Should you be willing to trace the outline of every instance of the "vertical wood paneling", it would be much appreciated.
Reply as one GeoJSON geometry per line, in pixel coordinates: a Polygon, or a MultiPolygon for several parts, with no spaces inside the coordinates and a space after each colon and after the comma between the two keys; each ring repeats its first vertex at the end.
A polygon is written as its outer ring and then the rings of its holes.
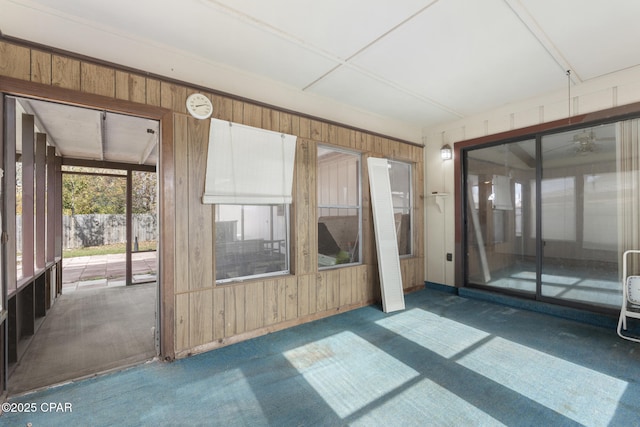
{"type": "Polygon", "coordinates": [[[269,281],[264,284],[264,325],[271,325],[277,323],[279,319],[279,301],[280,285],[279,281],[275,280],[273,281],[269,281]]]}
{"type": "Polygon", "coordinates": [[[186,350],[191,347],[189,340],[190,336],[189,327],[190,322],[189,319],[190,315],[189,294],[177,294],[175,298],[175,349],[177,352],[186,350]]]}
{"type": "Polygon", "coordinates": [[[188,118],[187,124],[188,138],[188,164],[189,172],[188,176],[189,238],[188,262],[189,266],[189,290],[214,286],[213,257],[213,205],[204,205],[201,201],[204,188],[208,142],[209,121],[188,118]]]}
{"type": "Polygon", "coordinates": [[[295,275],[287,278],[283,279],[285,284],[285,299],[286,297],[285,306],[285,320],[292,320],[298,317],[298,284],[295,275]]]}
{"type": "Polygon", "coordinates": [[[350,148],[351,144],[351,142],[356,131],[348,129],[343,127],[339,127],[338,130],[338,140],[340,145],[346,148],[350,148]]]}
{"type": "Polygon", "coordinates": [[[357,273],[357,279],[358,285],[357,290],[358,294],[355,300],[358,301],[369,302],[373,301],[373,285],[369,276],[369,271],[368,266],[364,265],[360,267],[357,273]]]}
{"type": "Polygon", "coordinates": [[[286,319],[287,297],[287,284],[285,278],[280,278],[277,280],[278,286],[278,295],[277,293],[278,308],[277,323],[282,322],[286,319]]]}
{"type": "Polygon", "coordinates": [[[354,273],[358,270],[355,266],[354,268],[344,268],[337,270],[339,273],[339,306],[346,306],[352,303],[353,287],[355,286],[354,277],[354,273]]]}
{"type": "Polygon", "coordinates": [[[175,251],[174,255],[175,263],[175,293],[189,291],[189,186],[188,188],[189,178],[188,141],[187,120],[186,116],[173,114],[174,126],[174,147],[175,187],[175,210],[174,214],[175,222],[175,251]]]}
{"type": "Polygon", "coordinates": [[[281,130],[280,116],[280,112],[272,109],[264,108],[262,111],[262,127],[268,130],[280,132],[281,130]]]}
{"type": "Polygon", "coordinates": [[[213,340],[213,289],[206,289],[198,292],[193,292],[189,294],[189,341],[191,347],[206,344],[213,340]]]}
{"type": "MultiPolygon", "coordinates": [[[[293,117],[290,113],[280,112],[279,115],[279,130],[286,134],[297,135],[300,139],[300,134],[293,129],[293,117]]],[[[299,125],[299,121],[297,120],[297,121],[299,125]]]]}
{"type": "Polygon", "coordinates": [[[147,78],[145,79],[146,85],[146,104],[156,106],[161,106],[161,85],[160,81],[153,79],[147,78]]]}
{"type": "Polygon", "coordinates": [[[327,270],[325,277],[327,301],[327,309],[333,309],[338,307],[340,303],[340,274],[343,269],[334,269],[330,270],[327,270]]]}
{"type": "Polygon", "coordinates": [[[245,103],[234,99],[232,102],[232,116],[231,121],[239,123],[243,123],[244,119],[244,113],[245,103]]]}
{"type": "Polygon", "coordinates": [[[302,117],[300,118],[299,119],[299,131],[298,135],[300,138],[311,139],[311,120],[307,118],[303,117],[302,117]]]}
{"type": "Polygon", "coordinates": [[[61,87],[62,88],[70,89],[80,91],[81,87],[80,70],[80,61],[58,55],[52,55],[52,85],[61,87]]]}
{"type": "Polygon", "coordinates": [[[309,138],[319,142],[326,142],[323,138],[322,127],[322,123],[316,120],[310,120],[309,127],[310,125],[310,134],[309,138]]]}
{"type": "Polygon", "coordinates": [[[83,92],[91,93],[111,97],[115,97],[115,70],[93,64],[84,62],[81,65],[81,87],[83,92]]]}
{"type": "Polygon", "coordinates": [[[339,127],[334,124],[329,124],[327,128],[327,133],[326,142],[328,142],[331,144],[337,145],[341,145],[341,142],[338,135],[339,127]]]}
{"type": "Polygon", "coordinates": [[[281,278],[279,279],[266,281],[264,284],[264,325],[272,325],[284,321],[286,317],[286,280],[281,278]]]}
{"type": "MultiPolygon", "coordinates": [[[[298,310],[298,316],[304,316],[310,314],[310,278],[313,276],[307,275],[299,275],[297,279],[298,310]]],[[[313,306],[315,309],[315,300],[313,306]]]]}
{"type": "Polygon", "coordinates": [[[233,117],[233,103],[231,99],[226,97],[218,96],[213,96],[212,98],[213,112],[212,117],[222,120],[232,121],[233,117]]]}
{"type": "Polygon", "coordinates": [[[185,87],[164,82],[160,82],[160,86],[161,106],[172,110],[179,113],[186,114],[186,104],[187,90],[185,87]]]}
{"type": "Polygon", "coordinates": [[[30,49],[2,41],[0,41],[0,75],[23,80],[30,80],[30,74],[31,62],[30,55],[30,49]]]}
{"type": "Polygon", "coordinates": [[[51,54],[41,51],[33,50],[31,53],[31,81],[34,82],[50,85],[52,81],[51,71],[52,73],[52,61],[51,54]]]}
{"type": "Polygon", "coordinates": [[[249,126],[258,127],[262,127],[262,107],[247,103],[245,103],[243,113],[243,118],[242,123],[249,126]]]}
{"type": "MultiPolygon", "coordinates": [[[[327,278],[326,280],[327,271],[323,271],[316,275],[316,281],[315,285],[316,289],[316,307],[315,312],[321,312],[327,310],[327,278]]],[[[310,285],[313,287],[313,284],[310,285]]]]}
{"type": "Polygon", "coordinates": [[[120,71],[116,71],[115,78],[115,96],[117,99],[121,99],[139,103],[146,103],[146,79],[142,76],[120,71]]]}
{"type": "Polygon", "coordinates": [[[236,333],[242,333],[246,331],[246,326],[245,328],[246,320],[246,285],[243,284],[234,286],[235,304],[235,325],[236,333]]]}
{"type": "Polygon", "coordinates": [[[227,287],[223,288],[224,292],[224,336],[228,337],[233,336],[236,332],[236,322],[237,316],[236,311],[235,292],[236,288],[232,286],[227,287]]]}
{"type": "Polygon", "coordinates": [[[246,330],[249,331],[262,327],[264,324],[264,286],[263,282],[255,282],[253,283],[247,284],[246,291],[246,300],[245,313],[246,323],[245,321],[246,330]]]}
{"type": "Polygon", "coordinates": [[[235,320],[234,314],[231,309],[228,314],[226,303],[225,292],[225,288],[215,288],[213,291],[213,340],[219,340],[225,337],[227,316],[231,317],[235,320]]]}

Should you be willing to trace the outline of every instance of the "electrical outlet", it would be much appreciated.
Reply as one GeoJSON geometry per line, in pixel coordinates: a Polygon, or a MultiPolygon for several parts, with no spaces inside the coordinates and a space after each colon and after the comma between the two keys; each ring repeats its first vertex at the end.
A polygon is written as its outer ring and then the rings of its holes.
{"type": "Polygon", "coordinates": [[[447,253],[446,256],[446,260],[448,261],[452,261],[453,258],[452,253],[447,253]]]}

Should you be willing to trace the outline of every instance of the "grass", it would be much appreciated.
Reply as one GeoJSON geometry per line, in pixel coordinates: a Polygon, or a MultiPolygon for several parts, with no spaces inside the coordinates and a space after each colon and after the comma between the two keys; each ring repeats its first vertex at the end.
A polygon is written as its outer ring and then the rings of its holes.
{"type": "MultiPolygon", "coordinates": [[[[117,254],[126,252],[126,247],[124,243],[119,243],[110,245],[96,246],[63,250],[63,258],[68,258],[85,256],[98,255],[117,254]]],[[[156,241],[149,241],[145,242],[139,242],[139,251],[156,250],[157,246],[156,241]]]]}

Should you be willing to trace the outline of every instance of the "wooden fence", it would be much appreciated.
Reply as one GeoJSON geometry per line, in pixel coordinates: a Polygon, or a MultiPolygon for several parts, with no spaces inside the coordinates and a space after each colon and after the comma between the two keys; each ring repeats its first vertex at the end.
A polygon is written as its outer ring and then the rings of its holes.
{"type": "MultiPolygon", "coordinates": [[[[99,246],[126,242],[126,215],[96,214],[85,214],[83,215],[63,216],[63,250],[94,246],[99,246]]],[[[153,214],[133,214],[132,219],[132,229],[133,239],[137,238],[139,242],[157,240],[158,233],[157,228],[157,216],[153,214]]],[[[22,242],[22,218],[18,216],[16,220],[16,227],[18,252],[21,252],[22,242]]]]}

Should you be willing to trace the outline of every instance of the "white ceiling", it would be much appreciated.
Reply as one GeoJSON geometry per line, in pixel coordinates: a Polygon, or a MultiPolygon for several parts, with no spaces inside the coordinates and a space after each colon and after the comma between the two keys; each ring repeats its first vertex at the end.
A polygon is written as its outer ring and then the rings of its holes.
{"type": "Polygon", "coordinates": [[[567,87],[567,69],[573,85],[640,65],[640,24],[640,0],[227,0],[120,0],[100,1],[72,0],[0,0],[0,30],[6,35],[78,53],[354,126],[417,142],[425,129],[567,87]]]}
{"type": "MultiPolygon", "coordinates": [[[[159,133],[159,125],[157,121],[125,115],[24,98],[17,98],[20,111],[34,116],[36,131],[47,135],[48,144],[55,147],[58,155],[67,158],[97,161],[155,166],[158,159],[157,145],[159,133]]],[[[21,153],[21,147],[19,143],[16,150],[21,153]]]]}

